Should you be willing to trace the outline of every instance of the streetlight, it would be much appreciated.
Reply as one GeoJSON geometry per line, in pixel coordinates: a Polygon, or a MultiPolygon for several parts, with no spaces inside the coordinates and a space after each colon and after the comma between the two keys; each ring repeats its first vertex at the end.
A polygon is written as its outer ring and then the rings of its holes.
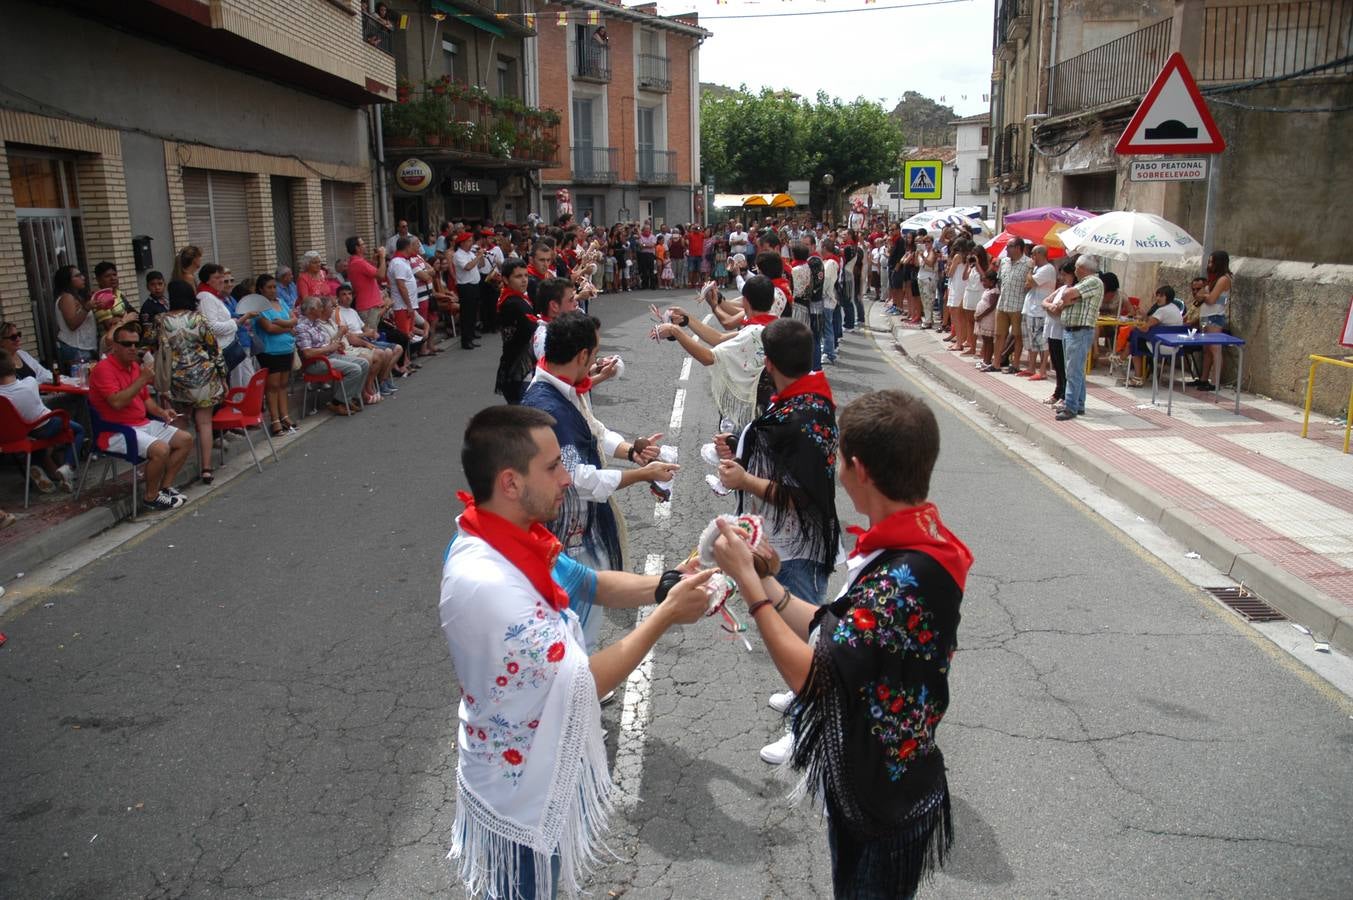
{"type": "Polygon", "coordinates": [[[826,220],[829,225],[834,224],[834,193],[832,189],[834,182],[834,175],[829,172],[822,177],[822,184],[827,188],[828,206],[826,220]]]}

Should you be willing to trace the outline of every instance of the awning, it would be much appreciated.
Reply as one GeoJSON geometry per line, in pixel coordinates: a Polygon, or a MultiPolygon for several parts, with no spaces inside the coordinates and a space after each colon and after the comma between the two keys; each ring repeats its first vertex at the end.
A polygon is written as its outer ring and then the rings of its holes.
{"type": "Polygon", "coordinates": [[[469,14],[442,0],[432,0],[432,6],[434,10],[438,10],[460,21],[498,37],[506,37],[506,32],[499,26],[482,18],[469,14]]]}
{"type": "Polygon", "coordinates": [[[776,208],[792,208],[798,206],[793,197],[786,193],[780,193],[773,196],[770,201],[769,206],[776,208]]]}

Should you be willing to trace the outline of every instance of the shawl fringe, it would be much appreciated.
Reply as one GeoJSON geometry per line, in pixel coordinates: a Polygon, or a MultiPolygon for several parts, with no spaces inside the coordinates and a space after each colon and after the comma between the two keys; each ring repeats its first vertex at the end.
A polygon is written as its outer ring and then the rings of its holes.
{"type": "MultiPolygon", "coordinates": [[[[581,893],[581,885],[603,853],[610,853],[604,842],[612,810],[611,779],[604,742],[598,729],[574,715],[565,729],[556,756],[555,773],[541,826],[536,831],[495,813],[457,773],[457,803],[449,859],[459,860],[459,877],[469,897],[481,897],[494,890],[501,900],[532,900],[537,896],[550,896],[554,888],[553,859],[559,857],[558,888],[572,897],[581,893]],[[536,892],[531,899],[520,894],[520,861],[518,845],[528,847],[533,852],[536,892]]],[[[586,710],[586,718],[599,717],[599,703],[591,672],[585,666],[576,673],[571,686],[570,710],[586,710]]]]}
{"type": "Polygon", "coordinates": [[[896,886],[897,896],[912,897],[922,883],[930,880],[937,869],[942,868],[954,842],[954,825],[947,782],[942,778],[938,787],[911,811],[905,822],[890,837],[870,839],[866,848],[870,855],[869,884],[859,885],[855,877],[861,870],[857,863],[863,848],[850,836],[843,842],[838,834],[836,869],[833,873],[835,897],[851,898],[881,882],[896,886]]]}

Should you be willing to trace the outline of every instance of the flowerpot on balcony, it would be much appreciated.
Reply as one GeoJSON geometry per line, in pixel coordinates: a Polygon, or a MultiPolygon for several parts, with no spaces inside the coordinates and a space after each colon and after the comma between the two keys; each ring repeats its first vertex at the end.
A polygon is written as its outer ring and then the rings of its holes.
{"type": "Polygon", "coordinates": [[[385,143],[389,147],[410,147],[417,146],[417,140],[411,137],[402,135],[387,135],[385,143]]]}
{"type": "Polygon", "coordinates": [[[445,96],[448,92],[447,85],[440,82],[436,82],[431,87],[432,93],[438,96],[445,96]]]}
{"type": "Polygon", "coordinates": [[[430,133],[424,136],[424,141],[427,146],[441,146],[443,143],[443,135],[439,133],[430,133]]]}

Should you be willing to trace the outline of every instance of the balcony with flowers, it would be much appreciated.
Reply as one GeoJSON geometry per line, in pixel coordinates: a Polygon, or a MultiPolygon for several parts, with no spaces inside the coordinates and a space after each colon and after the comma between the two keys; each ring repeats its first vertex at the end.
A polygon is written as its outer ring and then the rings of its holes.
{"type": "Polygon", "coordinates": [[[537,168],[558,165],[560,115],[556,110],[531,108],[514,96],[492,97],[485,89],[444,76],[416,87],[404,79],[397,84],[397,102],[383,108],[382,123],[386,147],[415,148],[426,155],[460,159],[483,166],[509,168],[537,168]]]}

